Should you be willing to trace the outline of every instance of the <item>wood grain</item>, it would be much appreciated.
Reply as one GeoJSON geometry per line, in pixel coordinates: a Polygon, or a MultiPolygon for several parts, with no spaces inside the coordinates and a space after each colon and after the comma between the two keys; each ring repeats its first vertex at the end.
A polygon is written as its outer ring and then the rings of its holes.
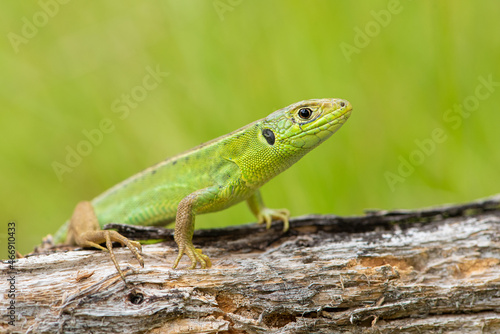
{"type": "MultiPolygon", "coordinates": [[[[95,250],[46,251],[19,259],[16,263],[16,327],[9,326],[3,316],[0,325],[0,330],[26,333],[337,333],[500,333],[500,196],[462,205],[411,211],[370,211],[367,215],[358,217],[314,216],[302,217],[291,220],[291,230],[283,235],[281,222],[274,223],[271,231],[257,225],[245,225],[222,229],[196,231],[194,241],[214,261],[211,269],[184,270],[190,263],[185,256],[176,271],[171,269],[177,250],[171,238],[172,230],[123,227],[119,232],[137,237],[169,238],[164,242],[143,247],[145,267],[140,269],[127,249],[117,248],[116,255],[122,269],[126,269],[127,285],[118,275],[107,253],[95,250]]],[[[5,262],[0,265],[2,271],[0,309],[3,315],[8,305],[6,275],[8,266],[5,262]]]]}

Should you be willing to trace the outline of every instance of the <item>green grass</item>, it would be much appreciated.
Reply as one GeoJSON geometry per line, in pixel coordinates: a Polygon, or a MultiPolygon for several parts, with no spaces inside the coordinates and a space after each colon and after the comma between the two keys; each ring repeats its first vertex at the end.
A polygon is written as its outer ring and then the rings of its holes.
{"type": "MultiPolygon", "coordinates": [[[[243,1],[219,16],[212,1],[171,1],[162,2],[106,1],[87,3],[72,1],[59,7],[54,15],[16,50],[8,39],[21,34],[25,20],[32,22],[41,8],[38,2],[9,2],[1,12],[0,70],[2,74],[0,125],[0,179],[2,199],[0,203],[0,243],[4,245],[7,237],[7,224],[11,219],[17,223],[17,249],[25,254],[48,233],[53,233],[71,214],[77,201],[92,198],[116,183],[157,162],[265,116],[274,110],[303,99],[329,97],[346,98],[354,105],[354,111],[348,123],[331,139],[263,188],[263,195],[269,206],[291,208],[293,216],[311,213],[361,214],[364,208],[413,208],[448,202],[463,202],[499,192],[500,142],[500,86],[496,86],[458,126],[443,117],[449,108],[472,99],[480,83],[478,76],[500,82],[499,2],[401,1],[385,26],[376,23],[373,14],[389,8],[392,1],[349,2],[329,1],[243,1]],[[96,129],[103,119],[109,119],[115,127],[81,162],[59,181],[52,165],[54,161],[64,163],[67,145],[74,148],[85,138],[81,131],[96,129]],[[148,66],[170,73],[122,120],[112,109],[112,103],[142,83],[148,66]],[[391,188],[386,179],[386,172],[397,173],[401,157],[407,159],[419,149],[415,141],[425,141],[436,128],[442,129],[447,138],[420,160],[412,172],[391,188]],[[374,29],[368,42],[347,60],[340,47],[343,42],[355,46],[356,30],[374,29]]],[[[197,227],[223,226],[255,221],[243,203],[226,211],[198,217],[197,227]]],[[[5,258],[6,246],[2,246],[0,257],[5,258]]]]}

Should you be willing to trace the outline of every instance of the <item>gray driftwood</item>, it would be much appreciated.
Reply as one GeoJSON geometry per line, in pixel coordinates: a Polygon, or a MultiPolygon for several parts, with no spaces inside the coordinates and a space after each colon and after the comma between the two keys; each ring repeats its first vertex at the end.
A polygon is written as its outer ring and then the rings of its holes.
{"type": "MultiPolygon", "coordinates": [[[[463,205],[412,211],[372,211],[361,217],[311,216],[297,218],[291,221],[291,230],[285,234],[280,231],[282,224],[277,222],[269,232],[263,226],[245,225],[222,229],[197,231],[194,240],[213,260],[213,268],[206,270],[183,270],[188,264],[186,256],[179,271],[170,269],[177,251],[169,229],[121,227],[121,233],[140,238],[168,239],[161,243],[144,246],[145,268],[140,268],[126,248],[116,248],[117,257],[126,273],[127,285],[123,282],[106,253],[95,250],[51,251],[26,257],[16,262],[16,327],[9,326],[3,316],[0,325],[0,331],[39,333],[500,333],[500,195],[489,199],[463,205]]],[[[4,262],[0,267],[2,271],[0,306],[3,315],[7,306],[5,273],[8,267],[4,262]]]]}

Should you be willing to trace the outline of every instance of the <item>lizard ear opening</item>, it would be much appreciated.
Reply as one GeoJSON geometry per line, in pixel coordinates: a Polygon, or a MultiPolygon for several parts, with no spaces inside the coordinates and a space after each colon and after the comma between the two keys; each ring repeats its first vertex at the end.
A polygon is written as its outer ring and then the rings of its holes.
{"type": "Polygon", "coordinates": [[[270,145],[274,145],[275,141],[275,136],[272,130],[268,129],[263,129],[262,132],[262,134],[268,143],[270,145]]]}

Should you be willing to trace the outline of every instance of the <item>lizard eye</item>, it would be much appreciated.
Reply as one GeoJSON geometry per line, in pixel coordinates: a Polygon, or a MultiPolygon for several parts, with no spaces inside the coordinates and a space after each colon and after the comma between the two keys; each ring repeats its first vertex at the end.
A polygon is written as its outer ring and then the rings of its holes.
{"type": "Polygon", "coordinates": [[[299,117],[305,120],[309,119],[313,113],[311,109],[309,108],[300,108],[298,112],[299,117]]]}

